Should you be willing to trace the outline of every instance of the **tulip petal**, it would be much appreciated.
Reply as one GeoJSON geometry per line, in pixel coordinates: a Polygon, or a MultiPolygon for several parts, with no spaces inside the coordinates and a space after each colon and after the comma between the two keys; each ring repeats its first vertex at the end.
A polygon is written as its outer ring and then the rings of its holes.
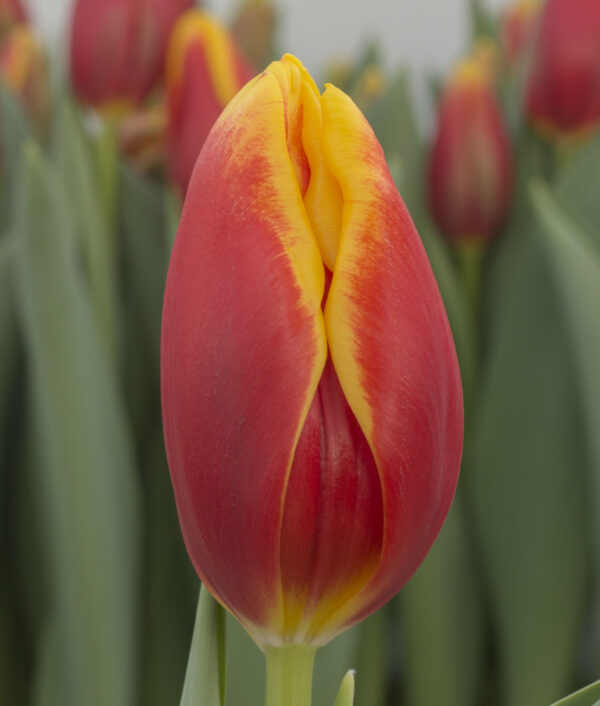
{"type": "Polygon", "coordinates": [[[169,268],[163,315],[162,350],[162,387],[165,440],[181,525],[188,551],[201,578],[262,645],[280,639],[282,612],[279,560],[282,509],[294,450],[325,364],[327,349],[321,305],[325,274],[287,148],[286,103],[278,80],[268,70],[240,91],[211,131],[194,170],[169,268]]]}
{"type": "Polygon", "coordinates": [[[379,473],[383,497],[384,527],[380,563],[365,588],[322,625],[313,624],[314,633],[337,632],[340,625],[356,622],[394,595],[414,572],[435,539],[450,506],[458,475],[462,446],[462,393],[456,354],[442,301],[425,253],[411,219],[389,173],[381,148],[365,118],[346,95],[329,85],[322,98],[324,148],[331,171],[341,187],[343,198],[342,226],[336,263],[325,309],[326,331],[333,363],[346,398],[371,447],[379,473]]]}

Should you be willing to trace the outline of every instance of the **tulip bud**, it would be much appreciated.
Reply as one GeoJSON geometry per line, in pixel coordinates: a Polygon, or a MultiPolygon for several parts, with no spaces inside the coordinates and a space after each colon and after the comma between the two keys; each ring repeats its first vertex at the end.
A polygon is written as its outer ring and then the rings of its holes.
{"type": "Polygon", "coordinates": [[[600,118],[600,2],[596,0],[548,0],[542,13],[533,55],[526,95],[526,109],[531,120],[543,130],[553,133],[571,134],[588,130],[596,126],[600,118]]]}
{"type": "Polygon", "coordinates": [[[0,48],[0,76],[9,89],[19,100],[24,109],[40,130],[44,130],[48,123],[49,101],[47,63],[43,47],[31,29],[26,25],[16,25],[4,40],[0,48]]]}
{"type": "Polygon", "coordinates": [[[194,4],[193,0],[77,0],[72,23],[70,55],[71,76],[74,89],[81,101],[98,108],[111,110],[127,108],[140,103],[157,84],[163,73],[165,54],[169,36],[177,17],[194,4]]]}
{"type": "Polygon", "coordinates": [[[519,62],[526,53],[534,38],[538,23],[541,8],[539,0],[518,0],[509,5],[501,17],[500,34],[505,56],[508,64],[512,66],[519,62]]]}
{"type": "Polygon", "coordinates": [[[13,26],[19,23],[26,23],[28,20],[27,15],[21,2],[21,0],[0,0],[0,38],[3,38],[10,30],[13,26]]]}
{"type": "Polygon", "coordinates": [[[436,221],[442,233],[453,240],[482,242],[492,238],[507,213],[512,188],[512,166],[511,145],[487,70],[471,58],[461,63],[451,77],[443,93],[438,118],[438,124],[429,161],[428,180],[429,201],[436,221]]]}
{"type": "Polygon", "coordinates": [[[174,28],[168,51],[166,72],[168,120],[167,125],[167,159],[170,176],[180,189],[181,193],[185,194],[195,161],[210,130],[223,109],[239,89],[253,76],[253,72],[242,57],[229,33],[215,18],[199,10],[190,10],[181,17],[174,28]]]}
{"type": "Polygon", "coordinates": [[[228,105],[208,136],[192,175],[169,267],[162,321],[162,398],[165,441],[181,527],[190,557],[206,588],[237,617],[260,645],[267,647],[293,644],[318,646],[381,606],[405,584],[427,553],[448,512],[457,481],[462,447],[462,394],[456,355],[442,300],[418,234],[388,170],[383,152],[368,122],[348,96],[329,84],[322,95],[300,62],[289,54],[251,81],[228,105]]]}

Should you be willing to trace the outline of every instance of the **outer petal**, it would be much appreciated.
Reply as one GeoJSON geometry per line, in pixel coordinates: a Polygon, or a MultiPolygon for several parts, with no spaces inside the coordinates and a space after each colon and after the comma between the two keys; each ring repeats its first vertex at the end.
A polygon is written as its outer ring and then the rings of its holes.
{"type": "Polygon", "coordinates": [[[181,193],[185,194],[196,159],[210,130],[224,108],[242,86],[252,77],[253,73],[239,53],[231,37],[219,22],[205,13],[196,9],[183,14],[176,25],[171,39],[167,60],[168,111],[167,151],[170,175],[180,188],[181,193]]]}
{"type": "Polygon", "coordinates": [[[162,353],[162,386],[165,439],[180,520],[188,551],[201,577],[216,597],[230,608],[263,645],[275,640],[283,627],[279,562],[282,507],[293,453],[326,360],[326,341],[320,304],[323,292],[323,266],[304,208],[287,147],[285,103],[279,83],[270,72],[257,77],[231,102],[208,137],[191,180],[169,270],[163,314],[162,353]]]}
{"type": "Polygon", "coordinates": [[[462,446],[462,391],[455,351],[443,304],[426,256],[411,219],[393,183],[380,146],[362,114],[345,94],[329,86],[322,97],[324,145],[331,171],[340,184],[344,202],[341,235],[335,269],[325,311],[326,328],[332,359],[345,395],[372,449],[381,481],[384,518],[383,543],[378,566],[364,588],[334,616],[313,627],[315,634],[327,635],[362,618],[394,595],[418,567],[437,535],[452,500],[458,476],[462,446]]]}

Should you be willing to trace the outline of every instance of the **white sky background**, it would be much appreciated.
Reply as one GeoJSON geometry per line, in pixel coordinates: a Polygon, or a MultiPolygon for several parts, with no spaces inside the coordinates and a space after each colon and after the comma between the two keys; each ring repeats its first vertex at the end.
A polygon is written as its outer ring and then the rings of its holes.
{"type": "MultiPolygon", "coordinates": [[[[468,0],[274,0],[280,9],[279,42],[281,49],[297,55],[313,75],[319,77],[330,59],[356,56],[367,40],[376,39],[380,45],[384,62],[389,69],[402,65],[410,66],[421,113],[424,93],[422,78],[425,72],[433,70],[443,71],[465,50],[468,34],[468,0]]],[[[23,0],[29,8],[37,23],[47,35],[56,41],[59,51],[66,38],[71,5],[75,0],[23,0]]],[[[225,21],[230,19],[239,0],[205,0],[205,7],[225,21]]],[[[486,5],[495,10],[505,5],[509,0],[485,0],[486,5]]]]}

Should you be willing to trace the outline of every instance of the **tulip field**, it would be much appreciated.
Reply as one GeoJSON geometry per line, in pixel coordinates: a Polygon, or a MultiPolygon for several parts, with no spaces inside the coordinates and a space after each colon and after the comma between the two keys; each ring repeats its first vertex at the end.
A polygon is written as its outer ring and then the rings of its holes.
{"type": "Polygon", "coordinates": [[[495,13],[480,0],[464,0],[470,40],[444,73],[422,78],[432,121],[415,105],[409,69],[387,65],[375,36],[358,54],[311,71],[281,43],[277,0],[240,0],[228,24],[195,0],[74,0],[63,47],[51,52],[24,0],[0,0],[0,706],[598,706],[600,702],[600,0],[509,0],[495,13]]]}

